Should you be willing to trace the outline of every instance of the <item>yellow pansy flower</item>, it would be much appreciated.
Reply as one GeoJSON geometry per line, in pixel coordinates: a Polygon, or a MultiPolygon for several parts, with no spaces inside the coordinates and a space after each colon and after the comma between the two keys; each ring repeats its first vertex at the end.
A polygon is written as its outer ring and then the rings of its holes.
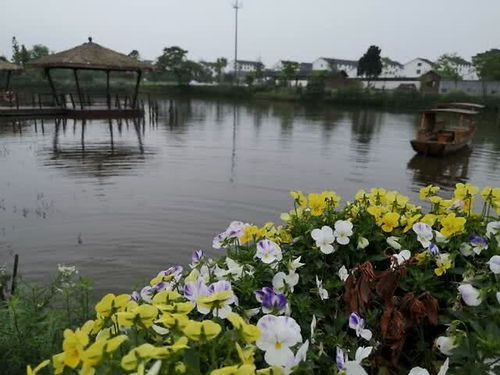
{"type": "Polygon", "coordinates": [[[133,349],[127,354],[122,358],[121,363],[122,368],[127,371],[131,371],[137,369],[141,362],[144,366],[144,363],[151,359],[155,359],[158,355],[158,348],[150,344],[145,343],[133,349]]]}
{"type": "Polygon", "coordinates": [[[159,322],[168,327],[171,328],[177,327],[181,329],[186,325],[189,320],[189,318],[184,314],[180,314],[164,313],[164,315],[163,313],[158,321],[159,322]]]}
{"type": "Polygon", "coordinates": [[[238,355],[242,364],[254,364],[255,347],[254,346],[250,346],[244,349],[237,343],[235,344],[238,355]]]}
{"type": "Polygon", "coordinates": [[[245,341],[250,343],[256,341],[260,337],[261,333],[259,329],[254,325],[246,323],[244,319],[236,313],[232,312],[227,315],[227,319],[230,321],[234,328],[240,331],[245,341]]]}
{"type": "Polygon", "coordinates": [[[63,373],[65,365],[64,361],[65,353],[64,352],[60,353],[59,353],[52,356],[52,365],[54,368],[54,375],[59,375],[63,373]]]}
{"type": "Polygon", "coordinates": [[[405,226],[403,230],[404,233],[408,232],[412,227],[422,216],[421,214],[417,214],[410,217],[405,217],[407,216],[402,217],[402,220],[405,226]]]}
{"type": "Polygon", "coordinates": [[[194,308],[195,306],[190,302],[178,302],[170,305],[162,304],[157,307],[163,312],[176,313],[185,315],[190,313],[194,308]]]}
{"type": "Polygon", "coordinates": [[[307,205],[307,200],[305,196],[302,192],[303,191],[291,191],[290,194],[295,201],[299,206],[300,207],[305,208],[307,205]]]}
{"type": "Polygon", "coordinates": [[[341,197],[337,195],[338,194],[334,191],[323,191],[321,194],[321,195],[328,205],[332,206],[333,207],[337,207],[341,200],[341,197]]]}
{"type": "Polygon", "coordinates": [[[382,230],[386,232],[390,232],[399,225],[399,221],[400,215],[397,213],[393,212],[389,212],[385,214],[380,218],[379,226],[380,224],[382,229],[382,230]]]}
{"type": "Polygon", "coordinates": [[[27,367],[27,375],[35,375],[42,369],[47,366],[50,362],[50,360],[46,360],[42,362],[37,366],[36,366],[33,370],[29,364],[27,367]]]}
{"type": "Polygon", "coordinates": [[[454,198],[457,199],[463,200],[474,195],[478,193],[479,189],[477,186],[472,185],[468,183],[464,184],[459,182],[456,186],[454,193],[454,198]]]}
{"type": "Polygon", "coordinates": [[[72,368],[76,368],[76,366],[80,363],[82,354],[84,349],[89,343],[89,339],[87,333],[83,332],[78,329],[75,332],[70,329],[66,329],[64,332],[63,350],[64,352],[64,364],[72,368]]]}
{"type": "Polygon", "coordinates": [[[277,366],[272,366],[267,368],[258,370],[256,372],[257,375],[284,375],[283,369],[277,366]]]}
{"type": "Polygon", "coordinates": [[[456,233],[462,232],[464,229],[464,224],[466,223],[466,219],[463,217],[457,217],[455,213],[451,213],[446,216],[441,218],[440,222],[442,226],[440,233],[448,237],[456,233]]]}
{"type": "Polygon", "coordinates": [[[158,307],[161,305],[169,305],[181,298],[183,298],[181,294],[174,290],[175,291],[162,291],[158,293],[153,297],[152,302],[153,305],[158,307]]]}
{"type": "Polygon", "coordinates": [[[380,206],[372,205],[367,208],[367,212],[372,215],[375,219],[379,219],[385,212],[385,209],[380,206]]]}
{"type": "Polygon", "coordinates": [[[420,220],[420,222],[427,224],[432,227],[435,223],[438,218],[438,216],[433,214],[425,214],[420,220]]]}
{"type": "Polygon", "coordinates": [[[428,252],[426,251],[424,251],[419,253],[413,257],[417,260],[417,264],[420,265],[421,265],[425,264],[427,259],[428,259],[428,252]]]}
{"type": "Polygon", "coordinates": [[[437,268],[434,271],[437,276],[440,276],[444,274],[447,270],[451,268],[452,264],[452,263],[448,256],[443,256],[446,254],[442,254],[440,258],[436,259],[436,264],[437,268]]]}
{"type": "Polygon", "coordinates": [[[355,200],[359,201],[363,201],[367,199],[368,199],[368,195],[365,190],[361,189],[355,194],[355,200]]]}
{"type": "Polygon", "coordinates": [[[369,199],[372,204],[385,204],[386,202],[385,196],[386,194],[386,190],[382,188],[372,188],[369,195],[369,199]]]}
{"type": "Polygon", "coordinates": [[[259,229],[257,226],[253,225],[247,225],[243,227],[244,234],[242,235],[240,239],[240,243],[243,244],[247,243],[251,241],[255,241],[258,239],[259,229]]]}
{"type": "Polygon", "coordinates": [[[100,302],[96,304],[95,309],[98,315],[102,317],[108,317],[115,311],[119,311],[124,310],[127,304],[131,300],[130,295],[124,294],[116,296],[113,294],[107,294],[102,298],[100,302]]]}
{"type": "Polygon", "coordinates": [[[211,340],[218,336],[222,329],[220,325],[210,320],[205,320],[201,322],[190,320],[182,329],[183,333],[190,339],[194,341],[198,341],[202,339],[211,340]]]}
{"type": "Polygon", "coordinates": [[[424,187],[419,190],[419,196],[421,200],[425,200],[425,199],[430,197],[434,195],[440,190],[440,188],[433,185],[429,185],[425,187],[424,187]]]}
{"type": "Polygon", "coordinates": [[[224,290],[215,292],[208,296],[197,297],[197,301],[198,308],[205,309],[209,311],[215,309],[223,307],[226,301],[234,297],[234,292],[231,290],[224,290]]]}
{"type": "Polygon", "coordinates": [[[321,194],[313,193],[308,194],[309,206],[311,210],[311,214],[314,216],[319,216],[322,214],[324,209],[325,209],[327,204],[324,198],[321,194]]]}
{"type": "Polygon", "coordinates": [[[210,375],[255,375],[255,369],[256,369],[255,365],[251,364],[243,364],[245,365],[237,366],[228,366],[218,369],[214,370],[210,372],[210,375]]]}
{"type": "Polygon", "coordinates": [[[139,322],[147,327],[151,327],[158,314],[158,310],[155,306],[144,304],[137,307],[133,308],[129,311],[123,312],[119,312],[115,314],[117,323],[121,326],[127,327],[132,325],[137,322],[139,322]]]}

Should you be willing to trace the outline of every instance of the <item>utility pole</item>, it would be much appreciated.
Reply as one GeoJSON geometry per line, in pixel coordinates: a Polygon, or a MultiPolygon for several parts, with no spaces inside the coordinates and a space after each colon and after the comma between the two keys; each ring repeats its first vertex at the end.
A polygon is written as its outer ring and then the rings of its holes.
{"type": "Polygon", "coordinates": [[[238,0],[235,0],[234,4],[233,2],[233,7],[235,11],[235,42],[234,63],[234,80],[236,85],[238,85],[238,65],[237,61],[238,51],[238,15],[239,9],[243,8],[242,7],[242,3],[238,0]]]}

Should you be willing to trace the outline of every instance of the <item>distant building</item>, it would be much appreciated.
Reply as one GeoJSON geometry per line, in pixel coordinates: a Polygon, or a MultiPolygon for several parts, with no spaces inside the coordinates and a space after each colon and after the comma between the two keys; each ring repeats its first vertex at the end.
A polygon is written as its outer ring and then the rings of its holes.
{"type": "Polygon", "coordinates": [[[427,73],[433,69],[433,62],[427,59],[423,58],[416,58],[404,64],[399,76],[402,77],[419,77],[427,73]]]}
{"type": "MultiPolygon", "coordinates": [[[[258,61],[241,60],[237,60],[237,71],[244,74],[253,73],[254,73],[260,70],[263,71],[265,66],[262,62],[258,61]]],[[[235,67],[234,60],[228,64],[228,68],[230,72],[234,72],[234,65],[235,67]]]]}
{"type": "Polygon", "coordinates": [[[330,58],[320,57],[312,63],[312,71],[344,72],[350,77],[357,77],[357,71],[358,61],[330,58]]]}
{"type": "Polygon", "coordinates": [[[461,76],[463,80],[470,80],[475,81],[479,79],[477,72],[475,68],[472,63],[469,62],[464,60],[463,63],[458,66],[458,72],[460,76],[461,76]]]}
{"type": "Polygon", "coordinates": [[[387,57],[384,57],[380,60],[382,60],[382,72],[379,77],[382,78],[392,78],[401,77],[402,72],[404,67],[404,65],[398,62],[387,57]]]}
{"type": "Polygon", "coordinates": [[[461,92],[471,96],[500,96],[500,81],[491,81],[469,80],[460,80],[456,81],[452,80],[442,80],[439,87],[439,93],[444,94],[448,94],[454,92],[461,92]]]}
{"type": "Polygon", "coordinates": [[[290,62],[298,64],[298,75],[305,77],[310,75],[313,69],[313,64],[311,63],[300,63],[295,61],[285,60],[281,60],[272,66],[272,70],[276,72],[280,72],[283,68],[284,63],[290,62]]]}

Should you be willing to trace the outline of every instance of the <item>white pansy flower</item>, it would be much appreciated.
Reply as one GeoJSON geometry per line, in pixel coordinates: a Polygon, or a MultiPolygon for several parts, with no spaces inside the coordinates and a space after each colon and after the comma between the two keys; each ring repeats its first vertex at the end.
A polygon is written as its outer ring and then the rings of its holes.
{"type": "Polygon", "coordinates": [[[439,351],[443,354],[449,357],[452,353],[453,349],[454,349],[459,345],[455,342],[455,338],[451,337],[443,336],[441,336],[436,339],[435,344],[439,351]]]}
{"type": "Polygon", "coordinates": [[[424,248],[428,248],[430,245],[433,238],[433,232],[432,228],[428,224],[420,222],[416,223],[412,226],[413,231],[417,234],[417,239],[421,244],[424,248]]]}
{"type": "Polygon", "coordinates": [[[373,347],[358,347],[355,354],[355,360],[349,361],[347,357],[341,349],[337,348],[336,360],[338,369],[344,371],[345,375],[368,375],[361,365],[361,362],[370,355],[373,347]]]}
{"type": "Polygon", "coordinates": [[[346,245],[350,242],[350,238],[349,237],[353,234],[352,227],[353,229],[353,224],[349,221],[341,220],[337,220],[334,225],[335,229],[334,234],[336,242],[342,245],[346,245]]]}
{"type": "Polygon", "coordinates": [[[500,243],[500,221],[495,221],[487,224],[486,229],[486,237],[491,238],[495,236],[498,243],[500,243]]]}
{"type": "Polygon", "coordinates": [[[479,290],[475,288],[470,284],[463,284],[458,287],[458,290],[465,304],[469,306],[477,306],[481,304],[482,300],[479,290]]]}
{"type": "Polygon", "coordinates": [[[294,358],[289,361],[286,365],[282,367],[282,369],[285,375],[288,375],[292,373],[294,368],[306,360],[306,357],[309,346],[309,342],[307,339],[301,346],[295,355],[294,358]]]}
{"type": "Polygon", "coordinates": [[[400,238],[395,236],[389,236],[386,241],[389,246],[396,250],[400,250],[402,247],[399,242],[400,238]]]}
{"type": "Polygon", "coordinates": [[[408,250],[403,250],[397,254],[393,254],[392,256],[393,266],[400,266],[411,258],[411,252],[408,250]]]}
{"type": "Polygon", "coordinates": [[[297,269],[305,265],[305,263],[301,263],[300,260],[301,260],[301,256],[300,256],[296,258],[291,262],[289,263],[288,268],[289,272],[291,273],[295,273],[297,269]]]}
{"type": "Polygon", "coordinates": [[[289,273],[288,275],[283,272],[279,272],[274,275],[272,281],[273,289],[278,293],[284,293],[288,289],[292,293],[295,285],[297,285],[300,276],[296,273],[289,273]]]}
{"type": "Polygon", "coordinates": [[[256,342],[256,346],[265,352],[264,358],[267,363],[272,366],[287,366],[296,358],[290,348],[303,340],[300,331],[300,327],[293,318],[283,316],[265,315],[257,323],[257,327],[262,334],[256,342]]]}
{"type": "Polygon", "coordinates": [[[276,261],[280,261],[282,258],[282,252],[280,247],[276,243],[268,239],[264,239],[257,242],[257,249],[255,257],[259,259],[264,263],[268,264],[276,261]]]}
{"type": "Polygon", "coordinates": [[[461,242],[459,249],[462,255],[468,257],[466,256],[470,256],[473,254],[472,247],[469,243],[467,243],[463,242],[462,244],[461,242]]]}
{"type": "Polygon", "coordinates": [[[349,276],[349,273],[345,266],[344,265],[339,269],[338,274],[339,278],[344,282],[346,281],[349,276]]]}
{"type": "Polygon", "coordinates": [[[500,274],[500,256],[498,255],[493,255],[487,263],[488,264],[491,271],[495,274],[500,274]]]}
{"type": "Polygon", "coordinates": [[[313,317],[310,326],[310,333],[311,343],[314,343],[314,335],[317,323],[316,317],[313,313],[313,317]]]}
{"type": "Polygon", "coordinates": [[[449,237],[445,236],[438,231],[434,231],[435,241],[440,244],[444,244],[449,242],[449,237]]]}
{"type": "MultiPolygon", "coordinates": [[[[408,375],[429,375],[429,373],[426,369],[419,367],[415,367],[410,370],[410,371],[408,375]]],[[[447,358],[440,368],[440,369],[437,375],[446,375],[449,365],[449,358],[447,358]]]]}
{"type": "Polygon", "coordinates": [[[496,297],[499,304],[500,304],[500,292],[496,292],[496,297]]]}
{"type": "Polygon", "coordinates": [[[334,248],[332,244],[335,240],[332,228],[324,226],[320,229],[315,229],[311,232],[311,236],[315,241],[317,246],[323,254],[330,254],[334,252],[334,248]]]}
{"type": "Polygon", "coordinates": [[[245,317],[250,318],[259,314],[260,310],[260,308],[252,308],[254,309],[249,309],[244,311],[244,313],[245,317]]]}
{"type": "Polygon", "coordinates": [[[463,210],[465,206],[465,202],[462,200],[457,200],[453,202],[452,203],[448,208],[449,211],[454,210],[463,211],[463,210]]]}
{"type": "Polygon", "coordinates": [[[365,248],[369,245],[369,240],[364,237],[359,237],[357,244],[357,249],[359,249],[361,250],[365,248]]]}
{"type": "Polygon", "coordinates": [[[243,271],[243,266],[242,266],[238,263],[232,259],[228,257],[226,257],[226,261],[225,262],[228,268],[227,272],[232,275],[235,280],[237,280],[242,277],[243,271]]]}
{"type": "Polygon", "coordinates": [[[329,295],[327,290],[323,288],[322,282],[323,281],[319,279],[317,275],[316,276],[316,284],[320,298],[321,300],[325,300],[329,298],[329,295]]]}

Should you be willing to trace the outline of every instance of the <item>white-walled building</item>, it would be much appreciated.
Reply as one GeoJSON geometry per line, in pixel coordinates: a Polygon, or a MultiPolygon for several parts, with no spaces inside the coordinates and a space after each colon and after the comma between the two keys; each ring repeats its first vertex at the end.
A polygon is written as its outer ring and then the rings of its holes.
{"type": "Polygon", "coordinates": [[[330,72],[335,71],[339,72],[344,71],[348,76],[352,78],[357,76],[357,68],[358,62],[353,60],[349,60],[339,59],[321,57],[312,62],[312,71],[326,71],[330,72]]]}
{"type": "Polygon", "coordinates": [[[475,68],[471,63],[467,62],[458,66],[458,72],[460,76],[461,76],[463,80],[470,80],[475,81],[479,79],[477,72],[475,68]]]}
{"type": "Polygon", "coordinates": [[[404,65],[398,62],[386,57],[384,57],[380,60],[382,60],[382,72],[379,77],[382,78],[392,78],[401,77],[401,74],[403,70],[404,65]]]}
{"type": "MultiPolygon", "coordinates": [[[[254,73],[258,71],[259,69],[263,71],[265,66],[262,62],[258,61],[241,60],[237,60],[237,68],[238,72],[245,73],[254,73]]],[[[234,72],[234,60],[232,60],[228,65],[227,67],[230,72],[234,72]]]]}
{"type": "Polygon", "coordinates": [[[433,69],[433,64],[430,60],[422,58],[416,58],[404,64],[401,72],[399,77],[419,77],[427,73],[433,69]]]}

